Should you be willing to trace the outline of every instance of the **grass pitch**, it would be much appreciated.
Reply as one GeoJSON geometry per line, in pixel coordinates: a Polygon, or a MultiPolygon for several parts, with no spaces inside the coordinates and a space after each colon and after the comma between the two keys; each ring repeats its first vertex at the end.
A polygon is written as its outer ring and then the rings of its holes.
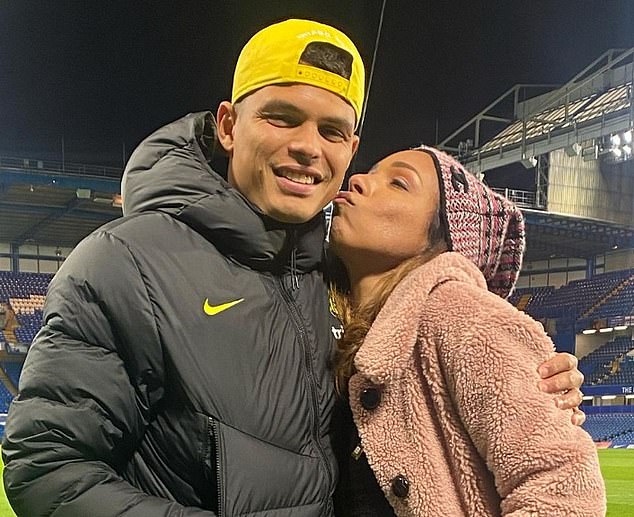
{"type": "Polygon", "coordinates": [[[605,480],[606,486],[608,504],[607,517],[634,517],[634,484],[634,449],[603,449],[598,451],[602,473],[605,480]]]}
{"type": "MultiPolygon", "coordinates": [[[[634,511],[634,470],[634,449],[603,449],[598,451],[602,471],[606,484],[608,504],[607,517],[634,517],[634,511]]],[[[3,484],[0,482],[0,517],[16,517],[6,499],[3,484]]],[[[0,475],[3,466],[0,460],[0,475]]]]}
{"type": "MultiPolygon", "coordinates": [[[[0,482],[0,517],[15,517],[15,513],[12,510],[6,498],[4,488],[4,484],[0,482]]],[[[0,476],[2,475],[3,463],[0,459],[0,476]]]]}

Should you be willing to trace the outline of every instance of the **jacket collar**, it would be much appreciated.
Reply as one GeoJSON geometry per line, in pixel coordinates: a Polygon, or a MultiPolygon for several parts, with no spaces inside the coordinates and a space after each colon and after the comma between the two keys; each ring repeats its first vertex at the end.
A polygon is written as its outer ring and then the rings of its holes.
{"type": "Polygon", "coordinates": [[[355,358],[355,365],[358,372],[377,384],[384,384],[399,376],[406,367],[414,351],[419,335],[421,320],[425,310],[424,306],[433,290],[447,281],[457,281],[487,289],[486,282],[483,275],[473,263],[459,253],[445,252],[412,271],[400,282],[391,294],[375,320],[355,358]]]}
{"type": "Polygon", "coordinates": [[[215,122],[210,111],[190,114],[161,128],[145,139],[133,153],[125,169],[122,181],[123,205],[124,216],[153,210],[167,213],[189,225],[228,257],[257,270],[281,273],[290,268],[291,256],[294,252],[293,267],[297,272],[307,272],[318,267],[322,259],[325,227],[323,214],[319,214],[309,222],[297,225],[280,223],[264,215],[235,189],[231,187],[223,177],[211,169],[209,164],[215,143],[215,122]]]}

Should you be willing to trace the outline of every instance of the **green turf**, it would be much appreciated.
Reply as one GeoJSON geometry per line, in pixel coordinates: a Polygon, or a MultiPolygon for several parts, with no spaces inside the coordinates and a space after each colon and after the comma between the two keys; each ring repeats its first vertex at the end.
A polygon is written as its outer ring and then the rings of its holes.
{"type": "MultiPolygon", "coordinates": [[[[4,488],[4,484],[0,482],[0,517],[16,517],[10,506],[6,498],[4,488]]],[[[3,469],[3,463],[0,459],[0,477],[3,469]]]]}
{"type": "MultiPolygon", "coordinates": [[[[634,450],[616,449],[604,449],[599,451],[599,457],[602,471],[606,484],[608,503],[607,517],[634,517],[634,511],[634,476],[634,450]]],[[[6,499],[2,483],[0,483],[0,517],[16,517],[6,499]]],[[[0,475],[2,468],[2,464],[0,460],[0,475]]]]}
{"type": "Polygon", "coordinates": [[[630,517],[634,516],[634,491],[632,487],[634,486],[634,449],[603,449],[598,451],[602,472],[605,480],[608,500],[608,506],[607,517],[630,517]]]}

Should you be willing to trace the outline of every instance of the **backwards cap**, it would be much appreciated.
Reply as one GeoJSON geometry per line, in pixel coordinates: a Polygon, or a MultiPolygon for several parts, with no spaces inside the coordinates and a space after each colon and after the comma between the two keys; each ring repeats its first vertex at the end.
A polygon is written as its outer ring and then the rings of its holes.
{"type": "Polygon", "coordinates": [[[525,245],[525,225],[523,215],[515,205],[500,195],[494,192],[467,170],[454,158],[434,148],[422,146],[416,149],[428,153],[434,161],[439,180],[440,192],[440,210],[441,220],[445,228],[449,249],[463,255],[474,263],[484,275],[489,290],[505,298],[511,294],[520,272],[525,245]]]}
{"type": "Polygon", "coordinates": [[[354,44],[344,33],[333,27],[310,20],[290,19],[262,29],[251,38],[242,49],[236,65],[232,91],[232,103],[236,102],[249,93],[268,85],[287,83],[301,83],[322,88],[339,95],[353,107],[356,115],[356,125],[359,124],[364,97],[365,75],[364,66],[360,55],[354,44]],[[307,46],[314,42],[322,42],[330,44],[346,52],[352,59],[350,79],[347,79],[335,73],[310,65],[300,63],[300,59],[307,46]]]}

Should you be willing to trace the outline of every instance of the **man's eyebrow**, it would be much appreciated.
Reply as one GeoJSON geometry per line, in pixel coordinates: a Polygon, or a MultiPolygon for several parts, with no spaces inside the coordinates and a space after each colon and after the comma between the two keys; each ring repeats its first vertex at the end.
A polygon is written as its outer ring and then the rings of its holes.
{"type": "Polygon", "coordinates": [[[340,117],[324,117],[322,120],[327,123],[334,125],[344,130],[349,133],[353,133],[353,124],[348,120],[344,118],[340,117]]]}
{"type": "MultiPolygon", "coordinates": [[[[292,103],[279,99],[275,99],[267,102],[263,105],[260,111],[265,112],[273,112],[278,111],[301,117],[305,117],[306,113],[301,109],[292,103]]],[[[320,121],[336,126],[349,133],[353,133],[353,124],[345,118],[339,117],[323,117],[320,121]]]]}
{"type": "Polygon", "coordinates": [[[304,115],[303,111],[295,105],[286,101],[282,100],[272,100],[265,103],[261,110],[262,111],[281,111],[292,114],[299,115],[304,115]]]}

